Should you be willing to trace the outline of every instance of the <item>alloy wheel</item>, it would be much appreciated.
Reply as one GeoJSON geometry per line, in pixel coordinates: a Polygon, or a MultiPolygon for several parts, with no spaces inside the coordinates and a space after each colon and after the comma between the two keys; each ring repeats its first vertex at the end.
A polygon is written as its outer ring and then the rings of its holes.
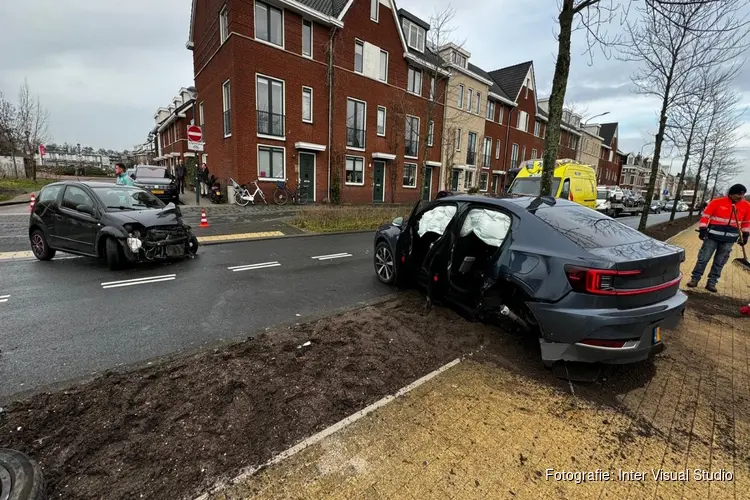
{"type": "Polygon", "coordinates": [[[45,244],[43,239],[41,235],[37,233],[33,235],[32,240],[32,249],[36,257],[40,257],[44,254],[45,244]]]}
{"type": "Polygon", "coordinates": [[[376,271],[381,279],[386,282],[390,282],[394,273],[394,262],[390,251],[387,247],[382,247],[377,250],[376,256],[376,271]]]}

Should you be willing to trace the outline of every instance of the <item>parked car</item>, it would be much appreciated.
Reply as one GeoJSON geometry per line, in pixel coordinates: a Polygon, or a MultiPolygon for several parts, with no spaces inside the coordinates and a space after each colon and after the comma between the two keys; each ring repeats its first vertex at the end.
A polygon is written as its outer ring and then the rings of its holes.
{"type": "Polygon", "coordinates": [[[40,192],[30,218],[29,234],[32,251],[36,258],[43,261],[52,259],[58,251],[106,259],[111,269],[119,269],[130,263],[181,258],[195,255],[198,249],[198,242],[189,225],[183,222],[179,208],[173,204],[166,205],[147,191],[135,187],[114,185],[110,183],[66,181],[46,185],[40,192]]]}
{"type": "MultiPolygon", "coordinates": [[[[684,212],[689,210],[688,204],[682,201],[677,201],[677,207],[676,212],[684,212]]],[[[665,211],[671,212],[675,203],[675,200],[671,200],[666,202],[663,208],[664,212],[665,211]]]]}
{"type": "Polygon", "coordinates": [[[640,361],[663,349],[660,329],[676,327],[684,311],[687,296],[679,290],[680,266],[686,256],[683,249],[653,239],[603,214],[570,201],[548,197],[491,198],[460,195],[417,204],[407,220],[400,218],[379,228],[374,235],[374,266],[379,281],[390,285],[413,286],[426,290],[428,303],[444,303],[454,307],[470,319],[511,326],[538,337],[543,361],[547,366],[559,361],[626,363],[640,361]]]}
{"type": "Polygon", "coordinates": [[[657,201],[652,201],[649,211],[651,213],[652,213],[656,214],[661,213],[664,208],[664,203],[660,201],[656,200],[657,201]]]}
{"type": "Polygon", "coordinates": [[[129,168],[126,170],[126,174],[134,180],[135,180],[136,176],[135,175],[135,168],[129,168]]]}
{"type": "Polygon", "coordinates": [[[143,165],[137,165],[135,168],[135,186],[142,188],[149,191],[155,196],[164,201],[179,203],[179,193],[177,184],[170,174],[166,167],[161,166],[143,165]]]}

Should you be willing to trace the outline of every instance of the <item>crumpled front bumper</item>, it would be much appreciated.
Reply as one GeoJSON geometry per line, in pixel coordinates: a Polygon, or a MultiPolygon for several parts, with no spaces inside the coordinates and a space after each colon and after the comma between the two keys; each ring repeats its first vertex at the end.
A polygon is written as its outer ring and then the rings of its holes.
{"type": "Polygon", "coordinates": [[[141,242],[141,247],[136,250],[132,249],[127,239],[119,240],[125,257],[130,262],[136,262],[162,260],[173,258],[182,258],[190,255],[190,241],[193,235],[189,228],[185,228],[180,232],[175,231],[174,233],[165,232],[165,238],[156,239],[147,233],[146,236],[139,238],[141,242]]]}

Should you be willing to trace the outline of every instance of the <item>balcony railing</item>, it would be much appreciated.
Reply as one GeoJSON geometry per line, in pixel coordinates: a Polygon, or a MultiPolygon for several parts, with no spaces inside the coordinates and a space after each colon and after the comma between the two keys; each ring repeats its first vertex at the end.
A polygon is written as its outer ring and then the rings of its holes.
{"type": "Polygon", "coordinates": [[[283,114],[279,114],[258,110],[258,133],[260,134],[278,137],[283,137],[285,130],[284,123],[285,117],[283,114]]]}
{"type": "Polygon", "coordinates": [[[469,165],[476,165],[476,156],[477,156],[475,151],[467,151],[466,162],[469,165]]]}
{"type": "Polygon", "coordinates": [[[418,156],[418,141],[411,139],[405,139],[405,156],[416,157],[418,156]]]}
{"type": "Polygon", "coordinates": [[[365,148],[365,130],[357,128],[347,127],[347,146],[357,148],[365,148]]]}

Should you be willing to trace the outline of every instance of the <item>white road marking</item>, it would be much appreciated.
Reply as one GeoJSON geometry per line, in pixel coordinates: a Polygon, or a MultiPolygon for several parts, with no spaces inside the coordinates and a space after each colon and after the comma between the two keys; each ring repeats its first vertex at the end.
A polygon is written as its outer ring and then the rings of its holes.
{"type": "Polygon", "coordinates": [[[8,301],[8,299],[12,296],[8,295],[0,295],[0,303],[4,303],[8,301]]]}
{"type": "Polygon", "coordinates": [[[321,261],[347,257],[351,257],[353,255],[349,253],[340,253],[336,254],[333,254],[327,255],[310,257],[313,259],[321,261]]]}
{"type": "Polygon", "coordinates": [[[176,274],[169,274],[171,275],[166,275],[133,279],[128,280],[124,280],[112,282],[101,283],[102,288],[105,289],[121,287],[138,285],[175,280],[176,278],[176,274]]]}
{"type": "Polygon", "coordinates": [[[269,262],[252,264],[227,267],[227,269],[234,272],[251,270],[268,268],[282,266],[278,261],[272,261],[274,262],[269,262]]]}

